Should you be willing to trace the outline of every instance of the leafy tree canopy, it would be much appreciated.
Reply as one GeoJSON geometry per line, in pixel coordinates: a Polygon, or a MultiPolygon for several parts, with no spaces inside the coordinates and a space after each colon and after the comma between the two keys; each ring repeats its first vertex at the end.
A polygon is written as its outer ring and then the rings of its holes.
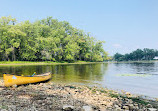
{"type": "Polygon", "coordinates": [[[118,53],[116,53],[113,57],[114,60],[119,61],[133,61],[148,60],[153,60],[155,56],[158,56],[158,50],[150,49],[146,48],[142,49],[144,50],[138,49],[128,54],[123,55],[118,53]]]}
{"type": "Polygon", "coordinates": [[[16,23],[16,19],[9,16],[10,17],[1,17],[0,20],[0,60],[3,61],[36,61],[66,61],[71,62],[79,60],[86,61],[101,61],[109,59],[108,56],[107,52],[104,51],[103,46],[104,41],[98,41],[91,37],[90,34],[78,29],[71,26],[68,22],[64,21],[59,21],[56,19],[51,18],[53,17],[48,17],[45,19],[39,20],[32,23],[28,20],[20,23],[16,23]]]}

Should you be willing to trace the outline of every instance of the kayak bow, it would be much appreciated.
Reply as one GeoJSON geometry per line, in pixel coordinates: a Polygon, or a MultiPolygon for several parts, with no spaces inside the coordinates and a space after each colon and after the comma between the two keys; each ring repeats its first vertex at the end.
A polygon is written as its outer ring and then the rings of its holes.
{"type": "Polygon", "coordinates": [[[29,77],[30,76],[20,76],[8,74],[3,74],[4,82],[4,86],[9,87],[9,86],[18,85],[26,84],[35,83],[46,81],[50,79],[51,79],[51,73],[50,72],[42,74],[29,77]]]}

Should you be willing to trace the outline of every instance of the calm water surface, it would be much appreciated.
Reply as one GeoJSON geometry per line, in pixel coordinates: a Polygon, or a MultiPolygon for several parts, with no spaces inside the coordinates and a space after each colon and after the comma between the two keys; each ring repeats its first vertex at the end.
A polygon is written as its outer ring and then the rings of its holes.
{"type": "Polygon", "coordinates": [[[1,78],[3,73],[19,74],[28,75],[32,75],[35,71],[38,74],[42,73],[49,72],[49,71],[53,73],[53,77],[52,81],[57,83],[61,83],[80,84],[85,84],[91,86],[95,85],[103,87],[107,87],[111,89],[118,90],[123,90],[131,92],[137,94],[141,94],[152,97],[158,97],[158,62],[152,62],[148,63],[107,63],[87,64],[82,64],[54,65],[38,65],[18,66],[0,66],[1,78]]]}

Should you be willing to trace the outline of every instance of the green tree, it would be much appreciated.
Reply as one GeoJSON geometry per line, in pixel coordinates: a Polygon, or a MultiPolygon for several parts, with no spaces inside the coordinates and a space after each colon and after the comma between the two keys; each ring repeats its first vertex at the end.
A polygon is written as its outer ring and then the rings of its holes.
{"type": "Polygon", "coordinates": [[[98,41],[96,40],[92,37],[90,37],[90,34],[76,28],[72,27],[69,23],[65,21],[61,21],[61,22],[56,19],[51,18],[53,17],[48,17],[45,19],[39,20],[31,23],[29,20],[19,23],[16,24],[16,19],[11,17],[4,17],[0,18],[0,60],[9,60],[16,61],[14,60],[25,61],[66,61],[70,62],[78,60],[93,61],[101,61],[106,60],[108,59],[108,55],[103,49],[103,41],[98,41]]]}
{"type": "Polygon", "coordinates": [[[117,61],[123,61],[124,60],[124,56],[122,54],[118,53],[117,52],[114,56],[114,60],[117,61]]]}
{"type": "Polygon", "coordinates": [[[143,50],[139,49],[136,50],[128,54],[123,55],[118,53],[115,54],[113,58],[115,59],[113,60],[120,61],[130,61],[128,60],[133,61],[148,60],[154,60],[152,59],[156,56],[158,56],[158,51],[153,49],[144,48],[143,50]]]}

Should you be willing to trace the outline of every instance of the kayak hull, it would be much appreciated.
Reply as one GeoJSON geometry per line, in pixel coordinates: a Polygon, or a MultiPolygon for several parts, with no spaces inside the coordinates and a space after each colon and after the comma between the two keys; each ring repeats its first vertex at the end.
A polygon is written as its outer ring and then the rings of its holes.
{"type": "Polygon", "coordinates": [[[50,79],[51,79],[51,73],[44,73],[46,74],[42,74],[31,77],[27,76],[20,76],[8,74],[3,74],[4,84],[4,86],[9,87],[9,86],[18,85],[28,84],[32,83],[36,83],[46,81],[50,79]]]}

